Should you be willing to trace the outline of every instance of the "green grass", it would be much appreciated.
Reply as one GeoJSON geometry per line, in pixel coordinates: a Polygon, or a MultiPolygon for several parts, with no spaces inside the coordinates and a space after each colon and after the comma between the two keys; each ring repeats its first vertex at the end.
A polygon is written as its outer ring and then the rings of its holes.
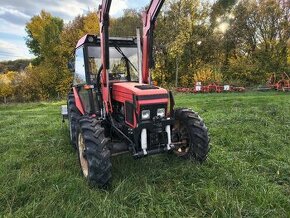
{"type": "Polygon", "coordinates": [[[167,217],[275,217],[290,217],[290,94],[271,92],[269,93],[220,94],[193,95],[189,94],[176,95],[176,106],[193,108],[203,117],[210,130],[211,138],[211,149],[208,160],[201,165],[164,154],[136,160],[129,155],[112,158],[114,179],[112,189],[107,191],[89,188],[81,175],[76,155],[70,146],[67,125],[61,123],[60,108],[61,102],[49,103],[14,104],[0,107],[0,216],[15,217],[167,217]]]}

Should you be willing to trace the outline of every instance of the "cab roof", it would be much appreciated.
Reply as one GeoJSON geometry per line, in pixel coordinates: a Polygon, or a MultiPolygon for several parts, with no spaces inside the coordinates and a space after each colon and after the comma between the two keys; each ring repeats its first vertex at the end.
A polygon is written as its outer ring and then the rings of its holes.
{"type": "MultiPolygon", "coordinates": [[[[128,38],[122,37],[110,37],[109,40],[109,46],[112,46],[116,44],[121,47],[123,46],[130,47],[135,47],[137,46],[137,42],[136,37],[126,37],[128,38]]],[[[100,37],[99,37],[95,35],[86,34],[80,39],[79,40],[76,46],[76,48],[77,48],[87,43],[94,44],[98,46],[100,46],[100,37]]]]}

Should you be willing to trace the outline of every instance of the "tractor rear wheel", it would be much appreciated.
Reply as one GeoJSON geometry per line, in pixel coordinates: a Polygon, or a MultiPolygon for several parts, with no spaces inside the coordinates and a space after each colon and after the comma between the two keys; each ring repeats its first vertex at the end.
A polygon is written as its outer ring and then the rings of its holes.
{"type": "Polygon", "coordinates": [[[72,144],[72,146],[75,150],[77,147],[77,134],[78,122],[80,118],[80,114],[76,106],[74,95],[71,91],[68,95],[67,105],[68,113],[68,122],[70,135],[70,139],[72,144]]]}
{"type": "Polygon", "coordinates": [[[209,142],[210,140],[208,134],[208,130],[200,116],[195,112],[191,110],[187,109],[176,109],[175,112],[175,117],[176,121],[173,130],[173,137],[172,142],[179,143],[173,151],[177,156],[185,158],[194,159],[200,162],[202,162],[206,160],[209,150],[209,142]]]}
{"type": "Polygon", "coordinates": [[[107,147],[108,140],[104,134],[104,129],[101,125],[101,121],[92,118],[86,117],[82,117],[79,122],[78,137],[77,143],[78,149],[78,155],[82,173],[88,181],[90,185],[95,186],[102,188],[106,187],[110,184],[112,176],[111,172],[112,168],[112,165],[110,161],[110,151],[107,147]]]}

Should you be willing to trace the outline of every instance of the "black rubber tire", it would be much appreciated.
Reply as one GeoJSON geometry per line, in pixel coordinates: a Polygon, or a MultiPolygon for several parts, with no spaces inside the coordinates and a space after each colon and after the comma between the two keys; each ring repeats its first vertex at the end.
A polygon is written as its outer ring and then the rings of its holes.
{"type": "Polygon", "coordinates": [[[73,148],[76,149],[77,149],[77,135],[78,123],[81,116],[80,112],[79,111],[76,106],[75,99],[72,91],[68,94],[67,101],[68,120],[68,121],[70,136],[71,143],[73,148]]]}
{"type": "MultiPolygon", "coordinates": [[[[186,150],[182,155],[177,155],[184,158],[189,159],[194,159],[199,162],[202,162],[206,160],[208,153],[210,149],[209,144],[210,139],[208,134],[208,130],[203,121],[201,117],[195,112],[189,109],[181,108],[174,111],[176,122],[173,128],[173,134],[177,132],[180,136],[179,141],[181,137],[187,138],[188,146],[186,150]]],[[[175,151],[176,155],[179,152],[175,151]]],[[[173,141],[177,139],[172,139],[173,141]]]]}
{"type": "MultiPolygon", "coordinates": [[[[90,185],[94,187],[97,186],[100,188],[105,188],[109,187],[111,182],[112,176],[112,166],[110,158],[111,156],[110,150],[107,148],[108,138],[105,137],[104,133],[104,129],[101,125],[101,121],[94,119],[96,118],[90,118],[85,116],[79,120],[78,138],[81,133],[85,147],[85,152],[84,150],[83,155],[87,162],[88,171],[87,175],[85,175],[81,165],[82,172],[85,177],[90,185]]],[[[81,166],[80,157],[80,152],[78,152],[79,161],[81,166]]],[[[78,141],[78,149],[80,149],[79,140],[78,141]]]]}

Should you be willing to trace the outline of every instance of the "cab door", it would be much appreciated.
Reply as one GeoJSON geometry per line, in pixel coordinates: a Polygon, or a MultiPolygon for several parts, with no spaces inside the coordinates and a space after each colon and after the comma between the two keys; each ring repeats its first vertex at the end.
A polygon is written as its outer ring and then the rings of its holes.
{"type": "Polygon", "coordinates": [[[76,87],[82,103],[85,113],[91,114],[94,113],[94,107],[91,105],[92,103],[90,99],[91,94],[92,90],[90,89],[85,89],[85,85],[90,83],[88,80],[86,72],[87,72],[86,58],[85,57],[84,46],[80,46],[82,47],[77,48],[75,54],[75,67],[74,82],[73,80],[74,87],[76,87]]]}

